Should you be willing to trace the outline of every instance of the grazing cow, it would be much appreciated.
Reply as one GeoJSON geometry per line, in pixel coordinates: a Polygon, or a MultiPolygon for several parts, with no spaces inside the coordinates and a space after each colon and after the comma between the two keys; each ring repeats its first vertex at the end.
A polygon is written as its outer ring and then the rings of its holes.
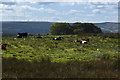
{"type": "Polygon", "coordinates": [[[28,35],[28,33],[18,33],[17,38],[26,38],[28,35]]]}
{"type": "Polygon", "coordinates": [[[75,40],[75,42],[81,42],[79,43],[84,44],[90,41],[88,40],[90,39],[83,39],[81,40],[75,40]]]}
{"type": "Polygon", "coordinates": [[[57,37],[59,38],[53,38],[53,40],[62,40],[62,37],[57,37]]]}
{"type": "Polygon", "coordinates": [[[8,50],[6,48],[8,44],[1,44],[0,47],[0,49],[4,50],[8,50]]]}

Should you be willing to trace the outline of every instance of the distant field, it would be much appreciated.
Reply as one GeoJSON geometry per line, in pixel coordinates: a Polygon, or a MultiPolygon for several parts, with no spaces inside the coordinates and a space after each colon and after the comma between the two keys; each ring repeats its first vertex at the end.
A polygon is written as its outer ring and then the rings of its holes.
{"type": "Polygon", "coordinates": [[[7,43],[8,45],[7,50],[3,51],[3,77],[16,77],[14,76],[23,77],[47,77],[51,78],[55,77],[56,78],[61,77],[70,78],[68,77],[77,78],[81,78],[88,77],[86,78],[95,77],[97,78],[102,77],[108,77],[106,78],[114,77],[118,77],[119,70],[118,67],[118,61],[119,53],[118,55],[119,47],[118,40],[117,38],[113,38],[98,36],[89,36],[69,35],[42,35],[43,38],[33,38],[37,36],[28,36],[28,38],[21,38],[19,39],[14,36],[3,36],[2,44],[3,43],[7,43]],[[85,39],[83,38],[88,38],[91,40],[86,44],[81,44],[74,41],[76,40],[85,39]],[[52,40],[52,37],[63,37],[63,40],[59,40],[59,41],[52,40]],[[33,69],[37,70],[35,73],[33,69]],[[14,68],[16,67],[12,64],[16,65],[17,68],[14,68]],[[7,70],[10,69],[11,71],[7,70]],[[25,72],[21,71],[24,70],[25,72]],[[68,69],[66,67],[67,65],[68,69]],[[43,68],[43,70],[40,69],[43,68]],[[5,67],[8,66],[10,67],[5,67]],[[46,70],[45,72],[43,71],[46,70]],[[73,72],[76,71],[78,72],[73,72]],[[9,62],[9,66],[8,64],[9,62]],[[41,63],[41,67],[40,65],[41,63]],[[24,65],[24,69],[23,67],[24,65]],[[65,69],[65,73],[64,71],[65,69]]]}

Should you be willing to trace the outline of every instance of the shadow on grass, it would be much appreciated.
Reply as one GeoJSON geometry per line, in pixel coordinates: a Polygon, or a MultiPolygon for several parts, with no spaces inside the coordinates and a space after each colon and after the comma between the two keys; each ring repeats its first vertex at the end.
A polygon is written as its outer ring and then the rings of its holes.
{"type": "Polygon", "coordinates": [[[3,72],[2,75],[3,78],[118,78],[119,70],[118,66],[119,66],[117,61],[115,62],[116,61],[112,61],[108,62],[110,61],[105,62],[101,61],[82,62],[76,61],[72,61],[65,63],[54,63],[49,61],[51,60],[44,60],[41,62],[34,61],[30,62],[28,62],[24,60],[19,60],[15,58],[3,58],[2,63],[3,72]]]}

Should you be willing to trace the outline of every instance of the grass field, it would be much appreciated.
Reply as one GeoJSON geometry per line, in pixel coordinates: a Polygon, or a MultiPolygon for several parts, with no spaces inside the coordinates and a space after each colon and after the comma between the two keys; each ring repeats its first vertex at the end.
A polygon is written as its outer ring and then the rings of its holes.
{"type": "Polygon", "coordinates": [[[116,38],[105,37],[99,36],[89,36],[71,35],[42,35],[43,38],[34,38],[37,36],[29,36],[26,38],[15,38],[15,36],[3,36],[2,44],[3,43],[8,43],[7,50],[3,50],[2,56],[3,60],[3,78],[17,78],[15,77],[22,78],[49,78],[118,78],[119,76],[119,60],[119,48],[118,39],[116,38]],[[86,44],[81,44],[74,41],[76,40],[85,39],[83,38],[88,38],[91,40],[86,44]],[[59,41],[52,40],[52,37],[63,37],[63,40],[57,40],[59,41]]]}

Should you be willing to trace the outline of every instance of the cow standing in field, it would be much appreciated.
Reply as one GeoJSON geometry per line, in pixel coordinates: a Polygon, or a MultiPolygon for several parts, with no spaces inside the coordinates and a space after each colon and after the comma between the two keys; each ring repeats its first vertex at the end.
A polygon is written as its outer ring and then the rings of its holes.
{"type": "Polygon", "coordinates": [[[28,35],[28,33],[18,33],[17,38],[26,38],[28,35]]]}
{"type": "Polygon", "coordinates": [[[75,40],[75,42],[80,42],[81,44],[85,44],[89,42],[89,39],[83,39],[79,40],[75,40]]]}
{"type": "Polygon", "coordinates": [[[4,50],[8,50],[6,48],[8,44],[1,44],[0,47],[0,49],[4,50]]]}

